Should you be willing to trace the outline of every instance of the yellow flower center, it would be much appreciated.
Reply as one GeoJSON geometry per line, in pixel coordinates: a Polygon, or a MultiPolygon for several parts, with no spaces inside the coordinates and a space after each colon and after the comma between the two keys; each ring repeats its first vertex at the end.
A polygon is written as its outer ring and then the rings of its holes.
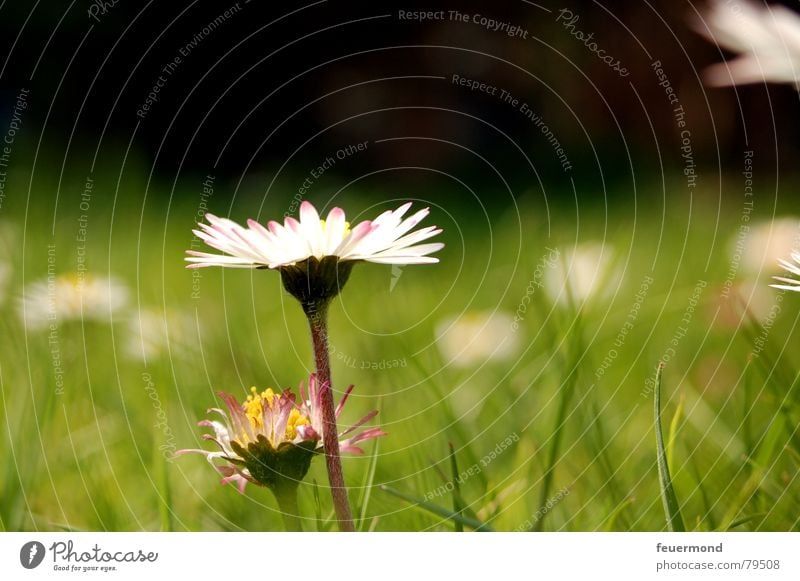
{"type": "MultiPolygon", "coordinates": [[[[273,390],[269,388],[259,394],[256,387],[251,387],[251,394],[247,398],[243,404],[244,411],[252,427],[257,431],[263,431],[263,411],[265,405],[272,410],[275,402],[276,395],[273,390]]],[[[293,440],[297,434],[297,428],[303,425],[309,425],[310,422],[306,416],[302,415],[298,409],[294,408],[290,412],[283,439],[289,441],[293,440]]],[[[281,436],[276,434],[274,440],[277,440],[281,436]]],[[[273,434],[267,434],[272,439],[273,434]]],[[[273,440],[273,444],[279,443],[273,440]]]]}
{"type": "MultiPolygon", "coordinates": [[[[349,235],[351,230],[351,226],[349,221],[345,221],[345,228],[343,233],[342,236],[343,239],[349,235]]],[[[322,228],[322,231],[325,232],[326,224],[326,220],[324,219],[320,219],[320,223],[322,228]]]]}

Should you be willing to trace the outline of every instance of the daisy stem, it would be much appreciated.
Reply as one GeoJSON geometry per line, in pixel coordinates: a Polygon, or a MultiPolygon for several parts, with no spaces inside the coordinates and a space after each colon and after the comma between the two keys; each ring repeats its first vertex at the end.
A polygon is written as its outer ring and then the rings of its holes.
{"type": "Polygon", "coordinates": [[[350,532],[354,531],[353,521],[343,474],[341,462],[331,379],[327,321],[329,300],[322,300],[303,306],[309,321],[314,351],[318,382],[321,387],[321,403],[323,423],[323,442],[327,469],[335,511],[340,530],[350,532]]]}
{"type": "Polygon", "coordinates": [[[297,498],[297,484],[293,482],[291,484],[279,486],[272,489],[280,508],[285,528],[287,532],[303,532],[302,525],[299,515],[299,510],[297,498]]]}

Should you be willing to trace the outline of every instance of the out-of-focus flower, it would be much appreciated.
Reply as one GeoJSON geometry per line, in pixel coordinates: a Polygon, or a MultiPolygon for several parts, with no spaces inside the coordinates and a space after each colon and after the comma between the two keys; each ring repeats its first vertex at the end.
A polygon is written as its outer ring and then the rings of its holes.
{"type": "Polygon", "coordinates": [[[570,252],[563,252],[563,259],[547,270],[544,277],[544,289],[553,301],[565,306],[571,302],[580,305],[590,299],[607,296],[613,288],[615,282],[619,277],[619,272],[613,269],[613,248],[607,244],[589,242],[577,246],[570,252]]]}
{"type": "Polygon", "coordinates": [[[800,247],[800,218],[794,217],[788,217],[769,221],[763,221],[752,225],[748,232],[738,234],[731,239],[731,256],[741,255],[740,262],[743,275],[753,278],[763,273],[774,274],[778,267],[779,260],[790,255],[794,248],[800,247]]]}
{"type": "Polygon", "coordinates": [[[781,5],[763,6],[747,0],[728,1],[724,0],[713,0],[710,9],[693,24],[697,31],[727,50],[737,53],[737,58],[711,66],[705,71],[707,82],[712,85],[721,86],[759,82],[789,83],[800,89],[800,15],[781,5]]]}
{"type": "Polygon", "coordinates": [[[444,247],[442,243],[418,244],[442,232],[434,225],[409,233],[429,212],[428,207],[403,220],[412,203],[407,203],[393,211],[386,211],[374,220],[363,221],[351,229],[341,208],[334,207],[323,221],[311,203],[305,201],[300,206],[300,221],[288,216],[283,225],[270,220],[266,227],[252,219],[247,221],[248,229],[230,220],[206,214],[209,224],[199,224],[200,230],[194,230],[195,235],[210,246],[225,253],[224,255],[188,250],[188,268],[215,266],[241,268],[261,268],[280,269],[285,288],[304,305],[336,296],[348,278],[353,264],[359,261],[393,264],[418,264],[439,262],[437,258],[428,256],[444,247]]]}
{"type": "MultiPolygon", "coordinates": [[[[797,277],[800,277],[800,253],[792,251],[791,256],[792,263],[786,260],[780,259],[779,264],[787,271],[791,274],[797,277]]],[[[800,280],[791,278],[777,276],[773,278],[781,284],[777,284],[769,285],[775,288],[797,292],[800,292],[800,280]]]]}
{"type": "Polygon", "coordinates": [[[125,344],[125,352],[133,359],[146,360],[166,355],[175,356],[183,356],[191,350],[192,342],[196,342],[197,334],[195,323],[191,316],[187,313],[170,310],[163,311],[144,307],[127,321],[128,329],[128,335],[125,344]]]}
{"type": "MultiPolygon", "coordinates": [[[[259,393],[255,387],[251,388],[251,394],[241,404],[232,396],[222,392],[218,393],[227,406],[227,413],[220,408],[212,408],[208,411],[220,415],[223,421],[203,420],[198,425],[213,429],[214,433],[202,436],[218,445],[219,450],[187,449],[176,451],[176,457],[190,452],[202,454],[223,477],[221,484],[234,483],[241,494],[248,482],[267,487],[279,496],[283,488],[295,488],[306,474],[313,456],[323,450],[321,397],[330,387],[326,384],[319,385],[314,374],[309,377],[307,395],[301,382],[299,392],[302,400],[299,404],[290,389],[276,394],[271,388],[259,393]]],[[[363,425],[377,415],[377,411],[373,411],[339,434],[339,450],[362,455],[363,451],[357,444],[386,434],[379,428],[373,427],[351,435],[363,425]]],[[[337,420],[352,389],[351,384],[336,409],[337,420]]]]}
{"type": "Polygon", "coordinates": [[[47,327],[50,323],[82,320],[87,321],[110,322],[111,318],[127,305],[128,290],[118,279],[107,277],[96,277],[89,275],[66,274],[50,277],[27,285],[24,290],[20,305],[20,313],[27,328],[33,330],[47,327]]]}
{"type": "Polygon", "coordinates": [[[446,361],[458,367],[469,367],[487,360],[498,361],[508,360],[517,353],[519,346],[519,333],[512,333],[513,316],[504,312],[471,312],[452,318],[445,319],[438,324],[436,330],[437,346],[446,361]]]}

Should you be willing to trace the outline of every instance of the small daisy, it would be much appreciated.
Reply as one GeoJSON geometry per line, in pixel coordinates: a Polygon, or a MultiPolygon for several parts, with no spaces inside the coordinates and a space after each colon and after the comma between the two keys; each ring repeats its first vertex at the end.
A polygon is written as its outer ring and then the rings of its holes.
{"type": "Polygon", "coordinates": [[[621,276],[618,269],[613,268],[613,249],[610,245],[593,242],[577,245],[571,252],[565,253],[564,261],[556,261],[552,268],[546,269],[544,277],[544,289],[553,301],[563,306],[569,305],[572,300],[578,306],[593,298],[603,298],[607,296],[621,276]]]}
{"type": "Polygon", "coordinates": [[[446,362],[461,368],[476,366],[489,361],[508,361],[519,351],[520,342],[518,334],[511,332],[515,321],[513,315],[505,312],[468,312],[454,318],[447,318],[437,325],[436,330],[437,346],[446,362]]]}
{"type": "Polygon", "coordinates": [[[23,292],[19,310],[27,328],[32,330],[45,328],[52,323],[74,321],[89,321],[110,322],[111,317],[126,306],[128,298],[128,289],[116,278],[98,277],[87,275],[66,274],[50,277],[27,285],[23,292]]]}
{"type": "Polygon", "coordinates": [[[800,217],[785,217],[772,220],[764,220],[753,223],[749,230],[738,230],[731,238],[729,245],[730,255],[735,259],[738,255],[744,277],[754,279],[765,273],[774,274],[780,259],[790,254],[794,248],[800,247],[800,217]]]}
{"type": "Polygon", "coordinates": [[[697,31],[722,47],[739,55],[734,59],[714,65],[705,72],[709,83],[716,86],[722,86],[760,82],[790,83],[800,89],[800,16],[786,7],[777,5],[766,6],[743,0],[733,3],[723,0],[714,0],[711,7],[702,20],[695,21],[694,26],[697,31]]]}
{"type": "MultiPolygon", "coordinates": [[[[323,424],[321,400],[329,389],[327,384],[319,384],[314,373],[309,378],[307,395],[301,382],[299,392],[302,400],[299,404],[290,389],[278,394],[271,389],[259,393],[254,386],[244,402],[240,403],[231,395],[222,392],[218,393],[227,406],[227,413],[218,407],[208,410],[222,416],[224,421],[204,420],[197,425],[213,429],[214,434],[205,434],[203,438],[214,442],[220,450],[187,449],[176,451],[176,457],[190,452],[202,454],[223,477],[221,484],[234,483],[241,494],[248,482],[270,488],[279,499],[287,489],[294,491],[307,472],[314,455],[323,451],[323,424]]],[[[378,411],[373,411],[339,434],[339,451],[361,455],[364,451],[356,444],[386,434],[376,426],[354,434],[357,429],[377,415],[378,411]]],[[[351,384],[335,411],[337,419],[353,387],[351,384]]]]}
{"type": "MultiPolygon", "coordinates": [[[[780,259],[778,261],[781,266],[791,274],[800,277],[800,252],[792,252],[791,255],[792,263],[786,260],[780,259]]],[[[784,277],[773,277],[773,278],[783,284],[777,284],[769,285],[774,288],[791,291],[800,292],[800,280],[784,277]]]]}

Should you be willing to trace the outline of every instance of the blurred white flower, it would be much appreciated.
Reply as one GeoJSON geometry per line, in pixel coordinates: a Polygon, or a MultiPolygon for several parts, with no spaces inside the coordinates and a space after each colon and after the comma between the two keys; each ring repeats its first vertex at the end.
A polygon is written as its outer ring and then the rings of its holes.
{"type": "Polygon", "coordinates": [[[33,330],[45,328],[50,324],[74,320],[110,322],[111,318],[127,305],[128,290],[118,279],[107,277],[79,276],[74,273],[50,277],[30,284],[24,288],[19,310],[27,329],[33,330]]]}
{"type": "Polygon", "coordinates": [[[705,75],[708,83],[715,86],[723,86],[767,81],[792,84],[800,90],[800,16],[788,8],[778,5],[767,6],[746,0],[712,0],[710,9],[693,24],[697,31],[722,47],[739,55],[734,59],[711,66],[706,70],[705,75]]]}
{"type": "Polygon", "coordinates": [[[545,272],[544,289],[552,300],[562,305],[568,305],[572,300],[577,306],[592,298],[601,298],[609,295],[619,278],[619,272],[612,268],[614,250],[610,245],[593,242],[577,245],[572,251],[563,252],[561,260],[545,272]]]}
{"type": "MultiPolygon", "coordinates": [[[[769,315],[775,304],[775,293],[762,283],[754,280],[738,282],[734,288],[742,303],[751,314],[758,320],[763,320],[769,315]]],[[[740,311],[734,312],[736,325],[739,326],[740,311]]]]}
{"type": "Polygon", "coordinates": [[[519,346],[519,333],[512,333],[513,315],[503,312],[470,312],[441,321],[436,329],[437,346],[446,361],[458,367],[468,367],[489,360],[500,361],[509,359],[517,353],[519,346]]]}
{"type": "MultiPolygon", "coordinates": [[[[791,262],[782,259],[778,262],[786,271],[796,277],[800,277],[800,253],[792,252],[791,255],[791,262]]],[[[796,292],[800,292],[800,280],[791,278],[775,276],[774,279],[782,284],[769,285],[775,288],[784,290],[788,290],[796,292]]]]}
{"type": "Polygon", "coordinates": [[[124,347],[128,357],[144,361],[162,356],[173,357],[180,357],[187,354],[196,340],[198,334],[194,319],[187,313],[170,310],[160,310],[149,308],[142,308],[127,320],[128,334],[124,347]]]}
{"type": "Polygon", "coordinates": [[[760,273],[774,274],[780,269],[779,261],[790,255],[795,248],[800,248],[800,218],[794,217],[787,217],[769,221],[763,221],[753,224],[746,236],[734,235],[731,241],[733,257],[741,250],[741,257],[740,262],[743,276],[750,278],[756,278],[760,273]]]}

